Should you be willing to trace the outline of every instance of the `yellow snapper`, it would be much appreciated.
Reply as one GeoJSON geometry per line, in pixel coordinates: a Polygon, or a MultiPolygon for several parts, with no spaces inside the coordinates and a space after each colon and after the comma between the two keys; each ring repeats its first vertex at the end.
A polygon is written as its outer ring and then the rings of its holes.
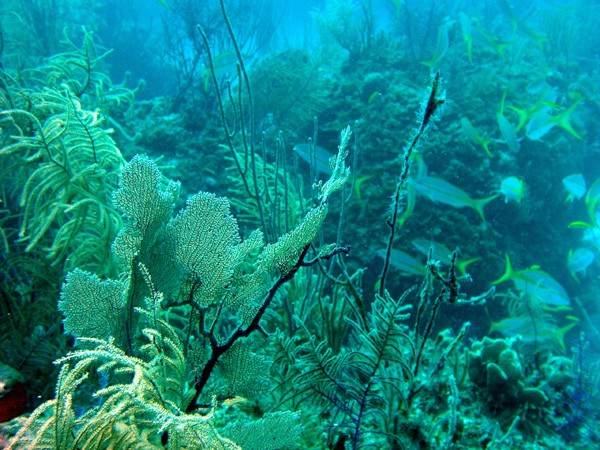
{"type": "Polygon", "coordinates": [[[567,351],[564,342],[564,337],[567,332],[578,324],[576,323],[571,323],[561,328],[548,321],[535,321],[529,316],[518,316],[504,319],[497,322],[492,322],[489,333],[496,331],[507,337],[511,337],[519,335],[523,343],[530,343],[537,342],[541,344],[548,341],[557,344],[563,351],[567,351]]]}
{"type": "MultiPolygon", "coordinates": [[[[422,238],[418,238],[411,241],[412,244],[415,249],[426,256],[428,256],[430,249],[432,249],[432,255],[433,259],[440,261],[444,266],[449,267],[451,263],[451,251],[443,244],[430,240],[422,238]]],[[[478,257],[462,261],[457,261],[456,266],[462,275],[465,275],[467,266],[472,263],[482,258],[478,257]]]]}
{"type": "Polygon", "coordinates": [[[524,181],[514,176],[509,176],[502,181],[499,191],[505,198],[505,203],[508,203],[510,201],[514,201],[519,204],[524,196],[526,189],[524,181]]]}
{"type": "Polygon", "coordinates": [[[524,293],[546,305],[553,306],[566,306],[570,305],[570,299],[565,289],[554,279],[549,274],[538,268],[534,267],[518,271],[513,270],[508,254],[506,257],[506,270],[502,277],[492,283],[493,286],[509,280],[513,281],[515,288],[519,291],[524,293]]]}
{"type": "Polygon", "coordinates": [[[518,153],[520,149],[520,145],[519,140],[517,136],[515,128],[501,113],[497,115],[498,124],[502,138],[504,143],[508,146],[512,153],[518,153]]]}
{"type": "Polygon", "coordinates": [[[459,12],[459,20],[461,28],[464,41],[467,47],[467,52],[469,63],[473,64],[472,63],[472,30],[471,21],[468,15],[463,12],[459,12]]]}
{"type": "Polygon", "coordinates": [[[582,137],[576,132],[571,123],[571,117],[575,108],[584,99],[579,97],[572,105],[556,115],[549,114],[549,108],[545,108],[539,111],[532,116],[528,125],[526,134],[529,139],[534,140],[539,140],[549,131],[555,126],[562,128],[578,139],[582,140],[582,137]]]}
{"type": "Polygon", "coordinates": [[[463,190],[439,178],[427,176],[423,176],[412,179],[411,183],[414,187],[416,192],[428,198],[435,203],[441,203],[458,208],[470,207],[474,209],[485,223],[484,210],[485,205],[498,196],[498,194],[482,199],[473,199],[463,190]]]}
{"type": "Polygon", "coordinates": [[[508,90],[509,89],[505,89],[502,97],[499,111],[497,117],[498,124],[504,143],[508,146],[512,153],[518,153],[520,148],[519,140],[516,133],[516,129],[512,125],[504,116],[504,109],[505,101],[508,90]]]}
{"type": "MultiPolygon", "coordinates": [[[[322,147],[315,146],[314,151],[314,156],[316,160],[316,170],[318,174],[327,175],[331,175],[332,171],[329,162],[333,155],[322,147]]],[[[293,146],[293,151],[303,160],[310,165],[311,163],[311,159],[310,144],[306,143],[301,143],[293,146]]]]}
{"type": "Polygon", "coordinates": [[[497,4],[502,12],[507,16],[512,23],[513,31],[517,31],[521,34],[529,37],[535,40],[539,49],[542,50],[542,46],[543,42],[548,40],[547,36],[539,34],[527,25],[527,23],[520,19],[516,13],[513,7],[508,0],[498,0],[497,4]]]}
{"type": "Polygon", "coordinates": [[[590,223],[579,221],[575,221],[569,224],[569,228],[589,228],[587,229],[598,228],[600,225],[600,179],[597,179],[586,192],[585,199],[586,207],[590,219],[590,223]]]}
{"type": "MultiPolygon", "coordinates": [[[[390,256],[390,262],[392,266],[400,271],[404,275],[411,276],[413,275],[422,276],[426,274],[425,264],[420,261],[416,258],[400,250],[392,249],[390,256]]],[[[385,258],[386,250],[384,249],[377,252],[378,256],[385,258]]]]}
{"type": "Polygon", "coordinates": [[[520,108],[510,105],[508,107],[519,115],[519,121],[515,131],[518,131],[535,115],[541,111],[548,112],[552,109],[549,105],[554,103],[559,95],[554,90],[550,88],[544,80],[540,80],[536,87],[532,87],[528,86],[527,91],[533,94],[539,93],[536,89],[543,90],[543,94],[533,105],[526,109],[520,108]]]}
{"type": "Polygon", "coordinates": [[[430,60],[421,62],[421,64],[425,65],[428,67],[433,68],[445,55],[449,47],[449,42],[448,25],[449,24],[445,23],[440,26],[438,33],[438,38],[436,48],[434,54],[430,60]]]}
{"type": "Polygon", "coordinates": [[[579,282],[577,274],[582,272],[584,277],[586,275],[586,271],[589,266],[593,263],[595,259],[595,255],[593,251],[588,248],[583,247],[575,250],[571,249],[569,251],[567,259],[567,265],[570,273],[575,280],[579,282]]]}
{"type": "Polygon", "coordinates": [[[600,179],[597,179],[592,185],[586,194],[585,201],[592,224],[599,227],[600,217],[600,209],[597,207],[600,203],[600,179]]]}
{"type": "Polygon", "coordinates": [[[589,241],[599,252],[600,250],[600,227],[596,226],[585,229],[584,234],[582,240],[587,241],[589,241]]]}
{"type": "Polygon", "coordinates": [[[514,41],[503,41],[496,37],[492,35],[480,25],[479,26],[479,21],[474,21],[475,25],[471,28],[476,31],[472,35],[475,40],[488,46],[495,50],[503,61],[507,61],[504,52],[507,48],[514,45],[514,41]]]}
{"type": "Polygon", "coordinates": [[[462,117],[460,121],[462,130],[465,135],[474,143],[482,146],[488,157],[492,157],[493,156],[489,148],[489,144],[492,143],[492,140],[481,136],[471,123],[466,117],[462,117]]]}
{"type": "Polygon", "coordinates": [[[569,194],[565,201],[573,201],[573,199],[581,199],[585,195],[586,191],[586,183],[584,178],[582,174],[573,174],[563,178],[562,182],[569,194]]]}

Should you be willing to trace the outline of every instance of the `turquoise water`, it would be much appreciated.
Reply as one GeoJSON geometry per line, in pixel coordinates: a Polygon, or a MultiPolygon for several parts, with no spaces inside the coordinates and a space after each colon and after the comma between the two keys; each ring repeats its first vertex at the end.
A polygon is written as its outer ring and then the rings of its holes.
{"type": "Polygon", "coordinates": [[[593,1],[442,1],[430,0],[280,1],[187,0],[9,1],[0,7],[0,448],[128,448],[357,449],[597,448],[600,399],[600,187],[598,22],[600,5],[593,1]]]}

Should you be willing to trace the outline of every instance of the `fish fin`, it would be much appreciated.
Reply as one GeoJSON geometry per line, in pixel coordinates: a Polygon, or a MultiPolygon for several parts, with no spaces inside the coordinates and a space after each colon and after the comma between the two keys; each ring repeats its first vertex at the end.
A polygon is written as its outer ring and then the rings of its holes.
{"type": "Polygon", "coordinates": [[[467,49],[467,54],[469,63],[472,64],[472,37],[471,22],[469,16],[462,11],[459,15],[459,19],[461,26],[464,41],[466,45],[467,49]]]}
{"type": "Polygon", "coordinates": [[[492,140],[483,140],[482,143],[484,150],[488,156],[488,157],[492,158],[493,156],[489,148],[489,144],[493,142],[492,140]]]}
{"type": "Polygon", "coordinates": [[[541,307],[543,310],[548,311],[552,313],[563,312],[568,311],[572,311],[573,309],[571,306],[565,305],[554,306],[545,304],[542,304],[541,307]]]}
{"type": "Polygon", "coordinates": [[[408,183],[406,191],[405,198],[406,203],[401,215],[398,219],[398,225],[400,229],[411,215],[414,210],[416,199],[416,193],[414,187],[408,183]]]}
{"type": "Polygon", "coordinates": [[[404,3],[404,0],[392,0],[396,8],[396,13],[400,18],[401,12],[401,7],[404,3]]]}
{"type": "Polygon", "coordinates": [[[209,92],[209,84],[211,79],[211,75],[210,70],[206,70],[205,72],[204,81],[204,92],[207,93],[209,92]]]}
{"type": "Polygon", "coordinates": [[[488,330],[488,335],[495,331],[497,331],[499,327],[498,326],[498,322],[491,322],[489,332],[488,330]]]}
{"type": "MultiPolygon", "coordinates": [[[[580,282],[575,272],[569,269],[569,272],[573,279],[578,283],[580,283],[580,282]]],[[[568,261],[570,261],[572,257],[573,253],[573,249],[570,249],[567,257],[568,261]]]]}
{"type": "Polygon", "coordinates": [[[472,38],[470,37],[466,39],[465,40],[467,47],[467,52],[469,63],[471,64],[473,63],[472,56],[472,38]]]}
{"type": "Polygon", "coordinates": [[[506,333],[502,331],[507,329],[505,324],[504,326],[501,319],[501,321],[497,321],[495,322],[490,320],[490,328],[488,332],[488,335],[495,331],[499,333],[504,335],[506,333]]]}
{"type": "Polygon", "coordinates": [[[381,95],[382,94],[378,91],[376,91],[372,93],[368,99],[367,104],[371,104],[374,100],[377,97],[381,95]]]}
{"type": "Polygon", "coordinates": [[[464,132],[471,141],[482,146],[487,154],[491,159],[492,155],[488,145],[493,141],[490,139],[486,139],[480,135],[469,120],[465,116],[461,120],[461,124],[464,132]]]}
{"type": "Polygon", "coordinates": [[[597,187],[600,182],[600,179],[597,179],[587,191],[585,198],[585,202],[587,207],[588,214],[590,218],[591,222],[590,228],[598,225],[598,218],[596,212],[596,207],[600,200],[600,196],[596,195],[597,191],[597,187]]]}
{"type": "Polygon", "coordinates": [[[536,42],[539,49],[543,51],[543,43],[550,40],[549,39],[548,37],[544,35],[533,34],[531,35],[536,42]]]}
{"type": "Polygon", "coordinates": [[[363,182],[367,181],[375,176],[373,175],[370,175],[362,177],[356,179],[354,188],[356,196],[357,196],[358,200],[361,200],[361,195],[360,188],[363,182]]]}
{"type": "Polygon", "coordinates": [[[462,275],[466,275],[466,270],[467,266],[481,259],[481,257],[475,257],[477,258],[472,258],[467,260],[458,262],[457,265],[458,270],[459,270],[462,275]]]}
{"type": "Polygon", "coordinates": [[[569,272],[572,277],[576,282],[576,283],[580,284],[580,281],[577,276],[573,271],[569,271],[569,272]]]}
{"type": "Polygon", "coordinates": [[[508,105],[508,109],[509,108],[518,114],[519,118],[519,120],[517,126],[515,127],[515,131],[519,131],[527,122],[529,120],[530,116],[529,112],[523,109],[508,105]]]}
{"type": "Polygon", "coordinates": [[[557,125],[565,130],[578,139],[582,140],[582,138],[574,129],[571,124],[570,119],[571,121],[571,116],[575,108],[584,98],[580,98],[572,105],[559,115],[555,116],[554,120],[557,125]]]}
{"type": "Polygon", "coordinates": [[[438,33],[438,38],[436,48],[434,54],[430,60],[422,62],[420,63],[432,69],[445,55],[448,49],[449,42],[448,31],[448,27],[445,23],[440,26],[438,33]]]}
{"type": "Polygon", "coordinates": [[[484,222],[486,222],[484,214],[484,207],[491,201],[498,197],[501,194],[495,194],[495,195],[482,199],[473,199],[472,206],[478,213],[484,222]]]}
{"type": "Polygon", "coordinates": [[[499,116],[503,116],[506,97],[508,92],[508,86],[504,91],[501,99],[500,106],[498,114],[499,116]]]}
{"type": "Polygon", "coordinates": [[[578,324],[579,323],[575,322],[558,329],[555,336],[558,344],[562,350],[566,352],[566,349],[564,341],[564,337],[569,330],[570,330],[578,324]]]}
{"type": "Polygon", "coordinates": [[[593,228],[593,225],[585,222],[579,221],[573,221],[575,222],[571,222],[568,226],[569,229],[574,228],[593,228]]]}
{"type": "Polygon", "coordinates": [[[490,284],[495,285],[496,285],[508,280],[511,279],[514,274],[514,270],[513,268],[508,254],[505,254],[506,264],[505,272],[498,280],[494,281],[490,284]]]}
{"type": "Polygon", "coordinates": [[[510,47],[514,43],[512,42],[501,42],[496,44],[496,49],[499,55],[503,61],[506,61],[506,58],[504,52],[505,49],[510,47]]]}

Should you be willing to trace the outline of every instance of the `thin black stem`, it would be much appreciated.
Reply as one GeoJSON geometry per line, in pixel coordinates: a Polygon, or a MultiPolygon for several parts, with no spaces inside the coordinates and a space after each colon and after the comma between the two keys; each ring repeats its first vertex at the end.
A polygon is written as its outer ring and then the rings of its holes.
{"type": "Polygon", "coordinates": [[[385,255],[383,268],[379,280],[379,295],[383,296],[387,274],[389,268],[391,253],[396,231],[396,226],[400,209],[400,205],[404,197],[405,188],[408,178],[410,170],[410,160],[422,137],[430,123],[437,109],[446,102],[444,96],[440,91],[441,83],[440,73],[436,72],[432,84],[428,101],[425,107],[418,131],[405,151],[403,168],[398,180],[395,191],[392,206],[392,217],[386,222],[390,229],[385,255]]]}

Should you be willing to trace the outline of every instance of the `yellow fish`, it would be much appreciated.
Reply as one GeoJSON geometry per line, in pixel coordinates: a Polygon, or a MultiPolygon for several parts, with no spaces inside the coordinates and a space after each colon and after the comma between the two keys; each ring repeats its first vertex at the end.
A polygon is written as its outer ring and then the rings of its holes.
{"type": "Polygon", "coordinates": [[[485,223],[484,208],[487,204],[498,196],[498,194],[482,199],[473,199],[463,190],[439,178],[427,176],[423,176],[412,179],[411,183],[414,187],[416,192],[424,196],[437,203],[443,203],[458,208],[469,207],[474,209],[485,223]]]}

